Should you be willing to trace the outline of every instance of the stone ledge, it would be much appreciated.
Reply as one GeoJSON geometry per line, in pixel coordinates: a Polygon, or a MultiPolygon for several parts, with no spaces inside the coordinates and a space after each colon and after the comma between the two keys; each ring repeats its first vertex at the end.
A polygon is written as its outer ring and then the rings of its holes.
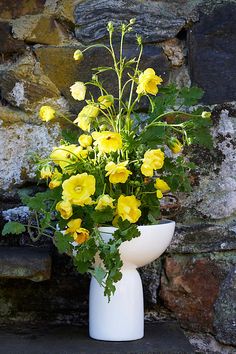
{"type": "Polygon", "coordinates": [[[44,249],[28,247],[0,247],[0,278],[28,279],[33,281],[38,282],[50,279],[51,273],[51,257],[48,251],[44,249]]]}
{"type": "Polygon", "coordinates": [[[24,354],[29,353],[28,348],[32,348],[34,354],[73,354],[77,353],[84,354],[145,354],[174,353],[189,354],[194,353],[193,347],[189,343],[183,333],[175,322],[160,322],[156,323],[145,323],[145,337],[139,340],[133,341],[118,342],[98,341],[89,338],[87,328],[71,326],[59,326],[40,330],[24,329],[17,333],[12,330],[0,330],[0,342],[1,340],[0,354],[4,354],[8,353],[15,354],[24,354]]]}

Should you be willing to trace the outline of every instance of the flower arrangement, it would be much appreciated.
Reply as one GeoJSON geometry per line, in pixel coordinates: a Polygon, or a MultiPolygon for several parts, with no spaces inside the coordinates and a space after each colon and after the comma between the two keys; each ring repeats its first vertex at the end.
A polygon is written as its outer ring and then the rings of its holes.
{"type": "MultiPolygon", "coordinates": [[[[35,216],[35,220],[30,222],[27,228],[32,239],[37,241],[40,236],[46,235],[52,238],[59,250],[73,257],[74,263],[80,273],[90,272],[104,288],[104,294],[110,297],[115,290],[115,283],[121,279],[121,270],[122,263],[119,253],[119,247],[122,242],[140,236],[136,225],[156,224],[161,217],[161,207],[163,202],[169,195],[178,191],[191,191],[190,172],[194,165],[184,153],[192,143],[207,145],[210,140],[208,127],[211,114],[199,107],[190,111],[189,107],[196,103],[202,95],[200,88],[176,88],[173,84],[162,86],[163,80],[152,68],[140,69],[143,46],[141,37],[137,35],[138,58],[125,58],[123,52],[123,46],[126,34],[132,31],[135,20],[131,19],[128,24],[122,24],[120,28],[120,43],[118,52],[114,49],[113,35],[116,30],[111,22],[108,23],[109,45],[101,44],[91,46],[82,51],[76,50],[73,58],[80,63],[91,47],[99,46],[109,53],[113,61],[113,66],[96,68],[91,80],[85,83],[78,81],[70,87],[72,97],[76,100],[85,102],[84,106],[74,121],[69,121],[79,132],[75,141],[62,140],[60,146],[54,147],[49,157],[38,162],[41,179],[47,180],[48,188],[45,192],[38,193],[34,196],[22,195],[22,201],[27,204],[35,216]],[[109,71],[116,75],[118,94],[117,98],[106,90],[101,80],[103,73],[109,71]],[[112,225],[118,228],[108,243],[104,242],[99,233],[99,225],[112,225]],[[148,98],[150,104],[149,112],[144,118],[139,112],[141,99],[148,98]],[[87,92],[90,86],[96,87],[98,93],[97,98],[87,92]],[[102,265],[96,266],[94,260],[98,253],[102,261],[102,265]]],[[[47,123],[59,117],[67,118],[50,106],[42,106],[38,116],[47,123]]],[[[3,230],[3,234],[24,232],[26,225],[10,221],[3,230]]]]}

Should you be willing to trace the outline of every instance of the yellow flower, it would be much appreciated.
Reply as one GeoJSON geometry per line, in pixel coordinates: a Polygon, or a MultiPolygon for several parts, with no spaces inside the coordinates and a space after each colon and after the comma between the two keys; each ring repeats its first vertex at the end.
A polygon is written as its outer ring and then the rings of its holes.
{"type": "Polygon", "coordinates": [[[49,184],[49,188],[52,189],[53,189],[61,185],[62,183],[62,175],[55,167],[54,173],[52,175],[51,180],[49,184]]]}
{"type": "Polygon", "coordinates": [[[161,190],[157,190],[156,193],[157,198],[160,199],[163,197],[163,192],[162,194],[161,190]]]}
{"type": "Polygon", "coordinates": [[[149,68],[144,71],[144,72],[140,74],[138,81],[138,85],[137,90],[136,89],[137,94],[149,94],[156,95],[158,91],[158,89],[157,85],[160,85],[162,81],[163,81],[161,77],[156,75],[154,70],[151,68],[149,68]]]}
{"type": "Polygon", "coordinates": [[[77,100],[81,101],[84,100],[86,92],[86,87],[84,83],[82,82],[75,82],[70,88],[71,94],[74,99],[77,100]]]}
{"type": "Polygon", "coordinates": [[[177,138],[173,137],[168,141],[168,145],[171,150],[174,154],[180,153],[183,147],[183,146],[179,140],[177,138]]]}
{"type": "Polygon", "coordinates": [[[86,205],[90,205],[93,203],[91,197],[89,197],[95,193],[95,179],[93,175],[89,175],[86,173],[82,173],[84,174],[79,174],[72,176],[68,179],[63,182],[62,186],[63,190],[62,194],[64,199],[65,199],[71,202],[71,204],[83,206],[86,205]]]}
{"type": "Polygon", "coordinates": [[[81,147],[74,144],[69,144],[71,145],[61,145],[58,147],[54,147],[52,153],[50,154],[50,158],[52,159],[54,163],[58,165],[63,169],[68,166],[75,163],[77,161],[80,156],[82,148],[81,147]]]}
{"type": "Polygon", "coordinates": [[[93,144],[97,145],[100,153],[108,153],[117,151],[117,150],[122,148],[122,139],[120,134],[115,132],[105,131],[101,132],[96,132],[92,133],[92,136],[95,141],[95,143],[93,144]]]}
{"type": "Polygon", "coordinates": [[[93,120],[98,116],[99,112],[99,108],[91,104],[84,106],[83,108],[74,121],[75,124],[79,124],[77,125],[84,131],[89,131],[90,129],[90,125],[92,121],[93,120]]]}
{"type": "Polygon", "coordinates": [[[144,176],[148,177],[152,177],[153,175],[153,168],[151,168],[149,164],[143,163],[141,166],[141,171],[144,176]]]}
{"type": "Polygon", "coordinates": [[[104,96],[100,96],[98,99],[98,101],[100,104],[101,109],[105,109],[111,106],[112,104],[113,106],[114,101],[114,97],[111,95],[106,95],[104,96]]]}
{"type": "Polygon", "coordinates": [[[105,170],[107,171],[106,176],[109,176],[109,180],[112,184],[121,183],[125,183],[132,172],[130,171],[125,167],[128,163],[128,161],[124,161],[126,162],[123,162],[116,164],[114,162],[110,162],[106,165],[105,170]]]}
{"type": "Polygon", "coordinates": [[[78,140],[81,146],[85,148],[89,146],[91,146],[92,142],[92,136],[84,134],[82,134],[79,138],[78,140]]]}
{"type": "Polygon", "coordinates": [[[51,166],[47,165],[43,166],[40,172],[40,177],[43,179],[51,178],[52,176],[52,170],[51,166]]]}
{"type": "Polygon", "coordinates": [[[83,228],[80,227],[82,222],[82,221],[79,217],[78,219],[74,219],[68,222],[68,227],[65,232],[65,234],[71,234],[75,241],[79,244],[81,244],[85,242],[89,239],[89,232],[87,229],[83,228]]]}
{"type": "Polygon", "coordinates": [[[136,223],[140,217],[141,215],[141,210],[137,208],[141,205],[141,203],[134,195],[128,196],[121,195],[118,200],[117,209],[117,213],[122,219],[123,220],[127,220],[131,223],[136,223]]]}
{"type": "Polygon", "coordinates": [[[56,113],[54,109],[52,107],[48,106],[43,106],[40,108],[39,115],[42,120],[43,121],[47,122],[55,118],[55,113],[56,113]]]}
{"type": "Polygon", "coordinates": [[[70,202],[66,200],[62,200],[56,204],[56,209],[60,214],[63,219],[68,219],[72,216],[73,212],[71,203],[70,202]]]}
{"type": "Polygon", "coordinates": [[[160,169],[163,167],[164,161],[164,153],[159,149],[155,149],[151,150],[148,150],[144,155],[143,163],[141,167],[141,173],[147,177],[152,177],[153,175],[153,170],[160,169]]]}
{"type": "Polygon", "coordinates": [[[109,206],[110,208],[114,208],[113,201],[115,200],[108,195],[109,194],[105,194],[101,196],[100,196],[97,201],[97,207],[96,205],[95,210],[97,210],[101,211],[107,207],[109,206]]]}
{"type": "Polygon", "coordinates": [[[155,188],[160,190],[163,193],[170,191],[170,188],[168,184],[163,180],[159,178],[157,178],[154,185],[155,188]]]}
{"type": "Polygon", "coordinates": [[[79,61],[77,62],[81,62],[83,59],[84,58],[83,54],[81,50],[77,49],[74,53],[73,56],[74,60],[79,61]]]}
{"type": "Polygon", "coordinates": [[[202,118],[209,119],[211,116],[211,112],[203,111],[201,115],[202,118]]]}

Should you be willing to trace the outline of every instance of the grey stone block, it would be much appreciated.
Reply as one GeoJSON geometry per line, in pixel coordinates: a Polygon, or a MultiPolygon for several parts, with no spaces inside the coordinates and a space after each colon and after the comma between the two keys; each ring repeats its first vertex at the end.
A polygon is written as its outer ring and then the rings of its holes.
{"type": "Polygon", "coordinates": [[[39,249],[40,248],[35,249],[31,247],[2,247],[0,250],[0,278],[9,278],[28,279],[37,282],[50,279],[51,273],[51,258],[47,250],[39,249]]]}

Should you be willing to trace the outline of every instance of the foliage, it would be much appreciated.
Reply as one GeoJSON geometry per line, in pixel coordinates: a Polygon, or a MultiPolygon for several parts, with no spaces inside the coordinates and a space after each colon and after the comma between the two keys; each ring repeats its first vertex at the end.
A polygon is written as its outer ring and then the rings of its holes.
{"type": "MultiPolygon", "coordinates": [[[[80,135],[74,130],[65,130],[60,146],[54,147],[49,157],[38,162],[41,178],[47,181],[49,189],[45,192],[38,193],[34,196],[22,195],[22,202],[28,205],[35,218],[27,227],[33,240],[43,235],[49,235],[60,252],[71,256],[78,271],[82,273],[90,272],[104,288],[104,292],[109,298],[115,290],[115,283],[121,279],[121,270],[122,263],[119,252],[119,246],[123,242],[139,236],[138,225],[157,223],[161,217],[160,206],[162,198],[177,191],[191,191],[189,175],[194,166],[186,155],[189,145],[193,143],[209,147],[211,140],[209,132],[210,114],[199,107],[192,112],[190,107],[197,103],[204,93],[198,87],[186,88],[178,88],[172,84],[162,87],[162,78],[151,68],[141,71],[139,67],[143,49],[142,40],[137,35],[137,45],[140,53],[137,58],[127,58],[123,56],[123,46],[125,35],[130,32],[135,21],[133,19],[127,24],[122,24],[120,30],[121,36],[119,54],[115,52],[113,44],[113,34],[115,30],[112,23],[107,24],[110,41],[110,45],[97,44],[111,55],[113,67],[96,67],[90,81],[85,83],[78,81],[70,87],[72,96],[76,100],[85,101],[85,105],[73,122],[49,106],[41,107],[39,115],[42,120],[46,122],[62,117],[79,129],[80,135]],[[118,97],[111,95],[102,84],[103,72],[112,71],[117,77],[118,97]],[[116,230],[107,242],[101,237],[99,226],[112,224],[116,230]],[[146,96],[150,103],[150,110],[145,119],[138,112],[139,102],[146,96]],[[87,92],[89,86],[96,87],[98,94],[98,98],[87,92]],[[37,231],[39,236],[32,236],[37,231]]],[[[25,232],[25,225],[10,222],[5,226],[3,234],[25,232]]],[[[93,44],[82,52],[78,50],[74,53],[74,59],[80,61],[93,44]]]]}

